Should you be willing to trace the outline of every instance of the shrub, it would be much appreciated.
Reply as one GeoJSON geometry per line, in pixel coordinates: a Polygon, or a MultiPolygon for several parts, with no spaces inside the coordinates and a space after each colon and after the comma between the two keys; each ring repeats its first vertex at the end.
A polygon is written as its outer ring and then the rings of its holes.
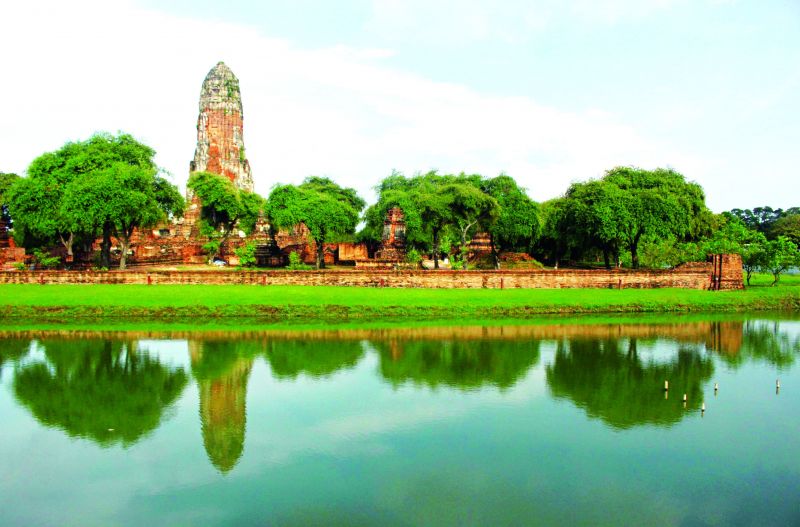
{"type": "Polygon", "coordinates": [[[220,240],[211,240],[202,246],[202,248],[206,253],[210,255],[210,259],[213,259],[219,252],[221,244],[220,240]]]}
{"type": "Polygon", "coordinates": [[[415,249],[411,249],[406,253],[405,258],[405,262],[412,264],[419,264],[422,260],[420,253],[415,249]]]}
{"type": "Polygon", "coordinates": [[[304,264],[300,259],[299,253],[295,252],[291,252],[289,255],[289,264],[285,269],[292,270],[309,270],[313,268],[312,266],[304,264]]]}
{"type": "Polygon", "coordinates": [[[240,267],[255,267],[257,261],[255,256],[256,250],[256,244],[249,242],[244,245],[234,250],[234,254],[239,258],[239,263],[240,267]]]}
{"type": "Polygon", "coordinates": [[[34,249],[33,254],[36,264],[45,269],[53,269],[57,267],[61,264],[61,258],[57,256],[51,256],[47,253],[39,249],[34,249]]]}

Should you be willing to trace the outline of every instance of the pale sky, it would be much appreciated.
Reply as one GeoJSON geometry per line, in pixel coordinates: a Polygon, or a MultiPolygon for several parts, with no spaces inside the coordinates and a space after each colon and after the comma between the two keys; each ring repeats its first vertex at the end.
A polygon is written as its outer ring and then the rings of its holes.
{"type": "Polygon", "coordinates": [[[705,188],[709,206],[716,211],[765,205],[783,208],[800,205],[800,0],[493,0],[304,0],[251,2],[240,0],[0,1],[1,99],[5,103],[0,118],[0,172],[23,172],[35,156],[98,131],[128,132],[158,151],[156,162],[173,174],[173,182],[184,188],[194,151],[200,86],[208,70],[223,59],[240,79],[244,109],[244,139],[258,192],[266,196],[275,183],[298,183],[307,175],[324,175],[359,190],[369,202],[374,200],[373,187],[394,168],[408,174],[430,170],[514,176],[538,202],[563,194],[570,182],[597,177],[614,165],[671,166],[705,188]]]}

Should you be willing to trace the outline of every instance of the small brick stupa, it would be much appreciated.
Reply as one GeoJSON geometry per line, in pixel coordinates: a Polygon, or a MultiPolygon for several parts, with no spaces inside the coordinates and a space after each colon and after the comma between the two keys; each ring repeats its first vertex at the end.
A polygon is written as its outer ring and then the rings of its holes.
{"type": "Polygon", "coordinates": [[[376,259],[381,260],[402,261],[405,256],[405,237],[406,225],[403,211],[398,207],[393,207],[387,211],[382,236],[382,243],[380,248],[375,255],[376,259]]]}

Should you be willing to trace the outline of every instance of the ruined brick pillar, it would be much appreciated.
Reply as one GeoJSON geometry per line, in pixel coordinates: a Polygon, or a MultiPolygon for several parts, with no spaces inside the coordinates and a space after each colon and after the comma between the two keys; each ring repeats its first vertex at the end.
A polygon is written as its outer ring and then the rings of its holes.
{"type": "Polygon", "coordinates": [[[199,106],[199,114],[197,126],[197,144],[194,158],[190,164],[190,172],[206,171],[226,176],[239,188],[253,192],[253,180],[249,163],[246,157],[243,139],[243,113],[239,81],[227,65],[220,62],[209,71],[202,85],[199,106]]]}
{"type": "Polygon", "coordinates": [[[398,207],[393,207],[387,211],[382,236],[382,243],[380,248],[375,255],[377,259],[390,260],[402,260],[405,255],[405,243],[406,225],[403,211],[398,207]]]}
{"type": "MultiPolygon", "coordinates": [[[[246,157],[243,139],[243,113],[239,81],[227,65],[220,61],[208,73],[203,82],[200,95],[197,128],[197,142],[194,157],[190,164],[190,172],[205,171],[225,176],[239,188],[253,192],[253,179],[249,162],[246,157]]],[[[200,217],[201,202],[187,189],[187,206],[181,226],[179,234],[188,239],[198,240],[199,235],[198,224],[200,217]]]]}

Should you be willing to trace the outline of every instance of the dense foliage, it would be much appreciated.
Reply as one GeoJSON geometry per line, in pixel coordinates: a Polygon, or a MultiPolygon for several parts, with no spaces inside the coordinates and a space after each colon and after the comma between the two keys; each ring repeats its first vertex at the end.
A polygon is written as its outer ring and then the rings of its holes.
{"type": "Polygon", "coordinates": [[[511,177],[502,174],[494,179],[475,174],[439,174],[434,171],[409,177],[394,172],[377,186],[378,202],[368,208],[365,214],[366,225],[359,235],[362,240],[375,243],[380,242],[384,219],[388,210],[396,206],[404,210],[406,225],[406,244],[409,249],[431,253],[436,269],[441,255],[449,253],[467,269],[466,257],[468,245],[476,233],[483,232],[489,235],[495,264],[500,264],[497,256],[500,251],[519,249],[528,250],[540,231],[536,205],[511,177]],[[449,246],[455,250],[446,251],[444,246],[449,246]]]}
{"type": "Polygon", "coordinates": [[[259,216],[264,207],[264,199],[257,194],[240,189],[231,181],[227,177],[209,172],[194,172],[190,177],[187,187],[197,196],[201,203],[201,233],[210,239],[204,247],[209,252],[209,259],[213,260],[219,252],[221,246],[236,230],[248,234],[253,231],[259,216]]]}
{"type": "Polygon", "coordinates": [[[0,221],[7,223],[11,223],[11,219],[8,208],[8,195],[12,185],[19,179],[18,175],[11,173],[4,173],[0,172],[0,221]]]}
{"type": "MultiPolygon", "coordinates": [[[[325,267],[326,244],[356,239],[367,243],[373,251],[381,244],[387,212],[394,207],[402,208],[406,226],[404,242],[412,263],[430,257],[437,269],[442,258],[451,258],[453,268],[467,269],[475,247],[472,240],[488,241],[493,265],[499,269],[502,253],[524,252],[557,268],[563,261],[572,266],[617,266],[665,268],[706,258],[711,253],[740,253],[748,281],[755,271],[770,272],[775,284],[783,273],[799,265],[800,208],[776,209],[768,206],[733,210],[714,216],[706,206],[703,189],[673,169],[618,166],[607,171],[601,178],[572,183],[563,196],[538,204],[510,176],[503,174],[491,178],[476,174],[419,173],[409,177],[395,171],[378,183],[378,201],[365,209],[366,203],[353,188],[345,188],[326,177],[309,176],[299,185],[275,185],[268,200],[239,188],[226,177],[208,172],[193,172],[186,187],[200,206],[200,233],[209,240],[204,247],[212,261],[230,236],[250,234],[261,216],[276,230],[306,226],[316,249],[316,267],[325,267]]],[[[20,245],[37,252],[34,261],[41,267],[54,265],[51,248],[60,242],[70,260],[75,246],[91,252],[94,241],[101,236],[100,266],[110,266],[112,236],[119,244],[121,269],[125,268],[134,232],[181,215],[186,204],[177,189],[161,175],[153,160],[155,151],[126,134],[98,134],[83,142],[68,142],[61,149],[38,156],[30,165],[25,178],[0,172],[0,213],[20,245]]],[[[236,251],[242,266],[255,265],[255,249],[251,242],[236,251]]],[[[487,256],[479,264],[489,265],[487,256]]]]}
{"type": "Polygon", "coordinates": [[[120,243],[121,254],[120,267],[124,269],[132,232],[136,228],[152,226],[168,217],[183,214],[183,199],[176,187],[161,176],[153,160],[155,151],[127,134],[118,135],[98,134],[85,141],[68,143],[58,150],[41,155],[29,165],[26,177],[15,182],[7,192],[9,213],[14,220],[14,235],[18,242],[29,248],[47,246],[60,242],[71,259],[75,242],[84,242],[89,246],[98,235],[102,236],[100,265],[109,268],[111,259],[111,237],[116,237],[120,243]]]}
{"type": "Polygon", "coordinates": [[[311,176],[305,179],[301,185],[279,185],[273,188],[267,202],[267,214],[274,226],[280,228],[290,228],[302,223],[307,227],[316,246],[316,268],[324,268],[324,243],[335,241],[340,237],[354,234],[365,204],[364,200],[358,196],[354,189],[341,187],[328,178],[311,176]]]}
{"type": "Polygon", "coordinates": [[[628,251],[632,268],[640,267],[640,248],[645,241],[656,239],[683,239],[696,237],[706,231],[711,215],[705,205],[702,188],[695,183],[687,182],[684,176],[670,169],[658,169],[650,171],[632,167],[617,167],[608,171],[602,179],[572,184],[563,199],[563,209],[550,220],[558,222],[549,228],[553,236],[563,238],[573,253],[584,254],[590,250],[597,250],[602,254],[605,266],[610,268],[612,258],[618,262],[622,251],[628,251]]]}

